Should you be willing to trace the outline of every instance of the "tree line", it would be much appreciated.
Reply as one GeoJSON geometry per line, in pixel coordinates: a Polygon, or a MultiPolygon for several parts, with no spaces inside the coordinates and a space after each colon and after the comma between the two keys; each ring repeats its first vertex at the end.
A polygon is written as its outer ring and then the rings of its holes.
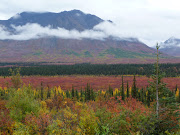
{"type": "MultiPolygon", "coordinates": [[[[153,70],[154,65],[152,64],[92,64],[86,63],[82,64],[66,65],[40,65],[43,63],[19,63],[21,64],[15,63],[9,63],[9,65],[12,65],[11,69],[14,69],[18,67],[18,66],[21,67],[21,73],[19,73],[23,76],[38,75],[46,76],[63,75],[89,75],[135,75],[145,75],[149,77],[154,72],[153,70]]],[[[160,71],[164,72],[166,73],[165,77],[176,77],[180,75],[180,63],[178,64],[160,64],[160,71]]],[[[9,71],[10,67],[1,67],[0,70],[0,76],[10,76],[9,71]]],[[[4,63],[0,63],[1,66],[4,63]]]]}

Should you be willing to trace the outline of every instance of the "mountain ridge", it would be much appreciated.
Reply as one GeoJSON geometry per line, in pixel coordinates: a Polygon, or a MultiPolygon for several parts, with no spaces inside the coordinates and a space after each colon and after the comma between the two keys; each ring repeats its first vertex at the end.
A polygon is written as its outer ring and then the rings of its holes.
{"type": "MultiPolygon", "coordinates": [[[[1,61],[26,61],[30,62],[36,61],[59,62],[59,61],[63,62],[82,63],[86,62],[99,63],[122,63],[127,62],[132,63],[139,61],[146,63],[147,59],[155,59],[156,50],[147,46],[136,38],[118,38],[111,36],[107,37],[103,39],[98,39],[84,38],[80,39],[62,38],[54,36],[46,36],[44,37],[39,37],[34,39],[22,40],[0,40],[0,51],[1,49],[0,57],[1,61]]],[[[103,22],[104,20],[94,15],[86,14],[81,11],[77,10],[73,10],[71,11],[66,11],[58,13],[54,13],[48,12],[44,13],[24,12],[19,15],[12,17],[8,20],[3,22],[7,22],[6,27],[10,26],[9,29],[13,28],[12,25],[23,26],[28,23],[37,23],[44,27],[54,24],[53,28],[64,28],[68,30],[73,30],[82,31],[91,30],[97,25],[103,22]]],[[[164,59],[167,58],[172,58],[167,55],[163,55],[164,59]]],[[[1,20],[0,24],[2,24],[1,20]]],[[[112,23],[111,21],[108,22],[112,23]]]]}
{"type": "Polygon", "coordinates": [[[0,20],[0,24],[10,29],[12,29],[12,26],[10,25],[20,26],[24,25],[28,23],[35,23],[39,24],[44,27],[51,25],[52,28],[58,28],[58,27],[67,29],[68,30],[76,29],[77,30],[82,31],[87,29],[91,29],[96,25],[104,21],[104,20],[94,15],[88,14],[86,14],[79,10],[72,10],[70,11],[64,11],[59,13],[47,12],[23,12],[15,15],[7,20],[0,20]],[[77,17],[80,16],[82,17],[77,17]]]}

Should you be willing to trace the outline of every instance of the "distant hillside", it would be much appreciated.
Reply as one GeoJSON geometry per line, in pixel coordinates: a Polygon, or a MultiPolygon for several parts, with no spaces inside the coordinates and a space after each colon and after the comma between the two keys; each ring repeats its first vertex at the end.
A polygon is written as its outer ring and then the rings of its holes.
{"type": "Polygon", "coordinates": [[[83,40],[71,39],[66,39],[54,38],[44,38],[28,40],[24,41],[6,40],[0,40],[0,48],[1,52],[0,55],[1,61],[36,61],[59,62],[82,63],[86,62],[99,63],[129,63],[136,63],[134,62],[143,63],[147,63],[146,59],[155,59],[155,50],[151,48],[140,42],[133,42],[124,40],[115,40],[110,38],[103,40],[81,39],[83,40]]]}

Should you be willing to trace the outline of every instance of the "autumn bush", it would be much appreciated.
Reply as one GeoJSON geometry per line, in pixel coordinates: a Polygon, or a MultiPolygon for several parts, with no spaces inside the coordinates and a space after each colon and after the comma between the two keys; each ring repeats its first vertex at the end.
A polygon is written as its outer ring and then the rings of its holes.
{"type": "Polygon", "coordinates": [[[9,109],[8,109],[4,107],[3,109],[1,105],[0,114],[0,134],[4,135],[8,134],[12,134],[13,133],[14,123],[14,122],[9,115],[9,109]]]}
{"type": "Polygon", "coordinates": [[[27,114],[30,113],[38,114],[38,113],[40,109],[40,105],[38,101],[34,99],[34,97],[32,93],[31,93],[29,88],[28,87],[24,87],[24,88],[16,90],[15,89],[11,89],[11,92],[9,94],[9,99],[6,106],[7,106],[7,107],[10,111],[10,115],[13,120],[18,121],[23,121],[27,114]]]}
{"type": "Polygon", "coordinates": [[[74,89],[63,91],[60,86],[51,88],[44,86],[42,82],[40,87],[35,89],[29,85],[15,88],[11,87],[0,88],[0,134],[29,135],[36,134],[45,135],[64,134],[80,135],[84,134],[91,135],[114,135],[118,134],[127,135],[144,134],[142,135],[161,134],[173,134],[175,135],[179,133],[179,116],[174,114],[179,114],[178,104],[179,94],[179,88],[174,94],[167,89],[167,92],[172,95],[171,101],[168,96],[162,96],[161,101],[163,110],[161,111],[158,120],[155,111],[155,101],[153,98],[154,95],[150,93],[151,87],[142,89],[133,89],[136,96],[132,97],[132,91],[131,86],[128,90],[122,87],[113,89],[109,86],[109,89],[105,90],[100,90],[95,93],[89,83],[85,89],[77,90],[74,89]]]}

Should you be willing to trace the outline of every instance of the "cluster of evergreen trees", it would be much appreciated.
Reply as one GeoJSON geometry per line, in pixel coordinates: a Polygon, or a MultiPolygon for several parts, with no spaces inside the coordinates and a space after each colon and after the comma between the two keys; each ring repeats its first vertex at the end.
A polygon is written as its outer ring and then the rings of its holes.
{"type": "MultiPolygon", "coordinates": [[[[24,63],[26,64],[20,63],[21,64],[16,63],[16,66],[21,66],[21,75],[23,76],[36,75],[50,76],[59,75],[70,75],[74,74],[85,75],[123,75],[132,74],[145,75],[149,77],[152,73],[153,75],[153,64],[113,64],[109,65],[105,64],[85,64],[65,65],[40,65],[43,63],[24,63]]],[[[160,70],[166,73],[166,77],[175,77],[180,75],[180,64],[161,64],[160,70]]],[[[0,69],[0,76],[9,76],[9,67],[3,67],[1,68],[0,69]]],[[[12,69],[15,69],[17,67],[12,67],[12,69]]],[[[3,63],[0,63],[0,65],[3,65],[3,63]]],[[[12,65],[15,65],[15,63],[12,63],[12,65]]],[[[10,62],[9,65],[11,65],[10,62]]]]}
{"type": "MultiPolygon", "coordinates": [[[[131,87],[130,88],[128,81],[126,84],[123,80],[123,75],[122,78],[122,83],[119,89],[112,90],[114,89],[110,86],[109,87],[106,91],[101,90],[103,91],[94,92],[93,88],[87,82],[87,85],[85,89],[78,90],[74,88],[74,86],[73,85],[71,91],[67,90],[66,92],[66,96],[69,98],[75,99],[86,102],[86,101],[95,100],[97,96],[102,94],[103,98],[115,97],[117,100],[117,97],[121,97],[123,101],[124,100],[130,97],[134,98],[148,106],[150,106],[150,103],[155,101],[156,99],[153,88],[152,84],[148,87],[139,89],[137,86],[136,81],[136,77],[134,74],[133,83],[131,87]]],[[[164,95],[160,95],[161,98],[174,97],[174,101],[180,103],[180,94],[176,95],[176,99],[175,97],[175,93],[176,94],[178,90],[178,88],[177,84],[175,90],[170,90],[163,85],[163,88],[160,89],[165,89],[163,93],[162,94],[164,95]]]]}

